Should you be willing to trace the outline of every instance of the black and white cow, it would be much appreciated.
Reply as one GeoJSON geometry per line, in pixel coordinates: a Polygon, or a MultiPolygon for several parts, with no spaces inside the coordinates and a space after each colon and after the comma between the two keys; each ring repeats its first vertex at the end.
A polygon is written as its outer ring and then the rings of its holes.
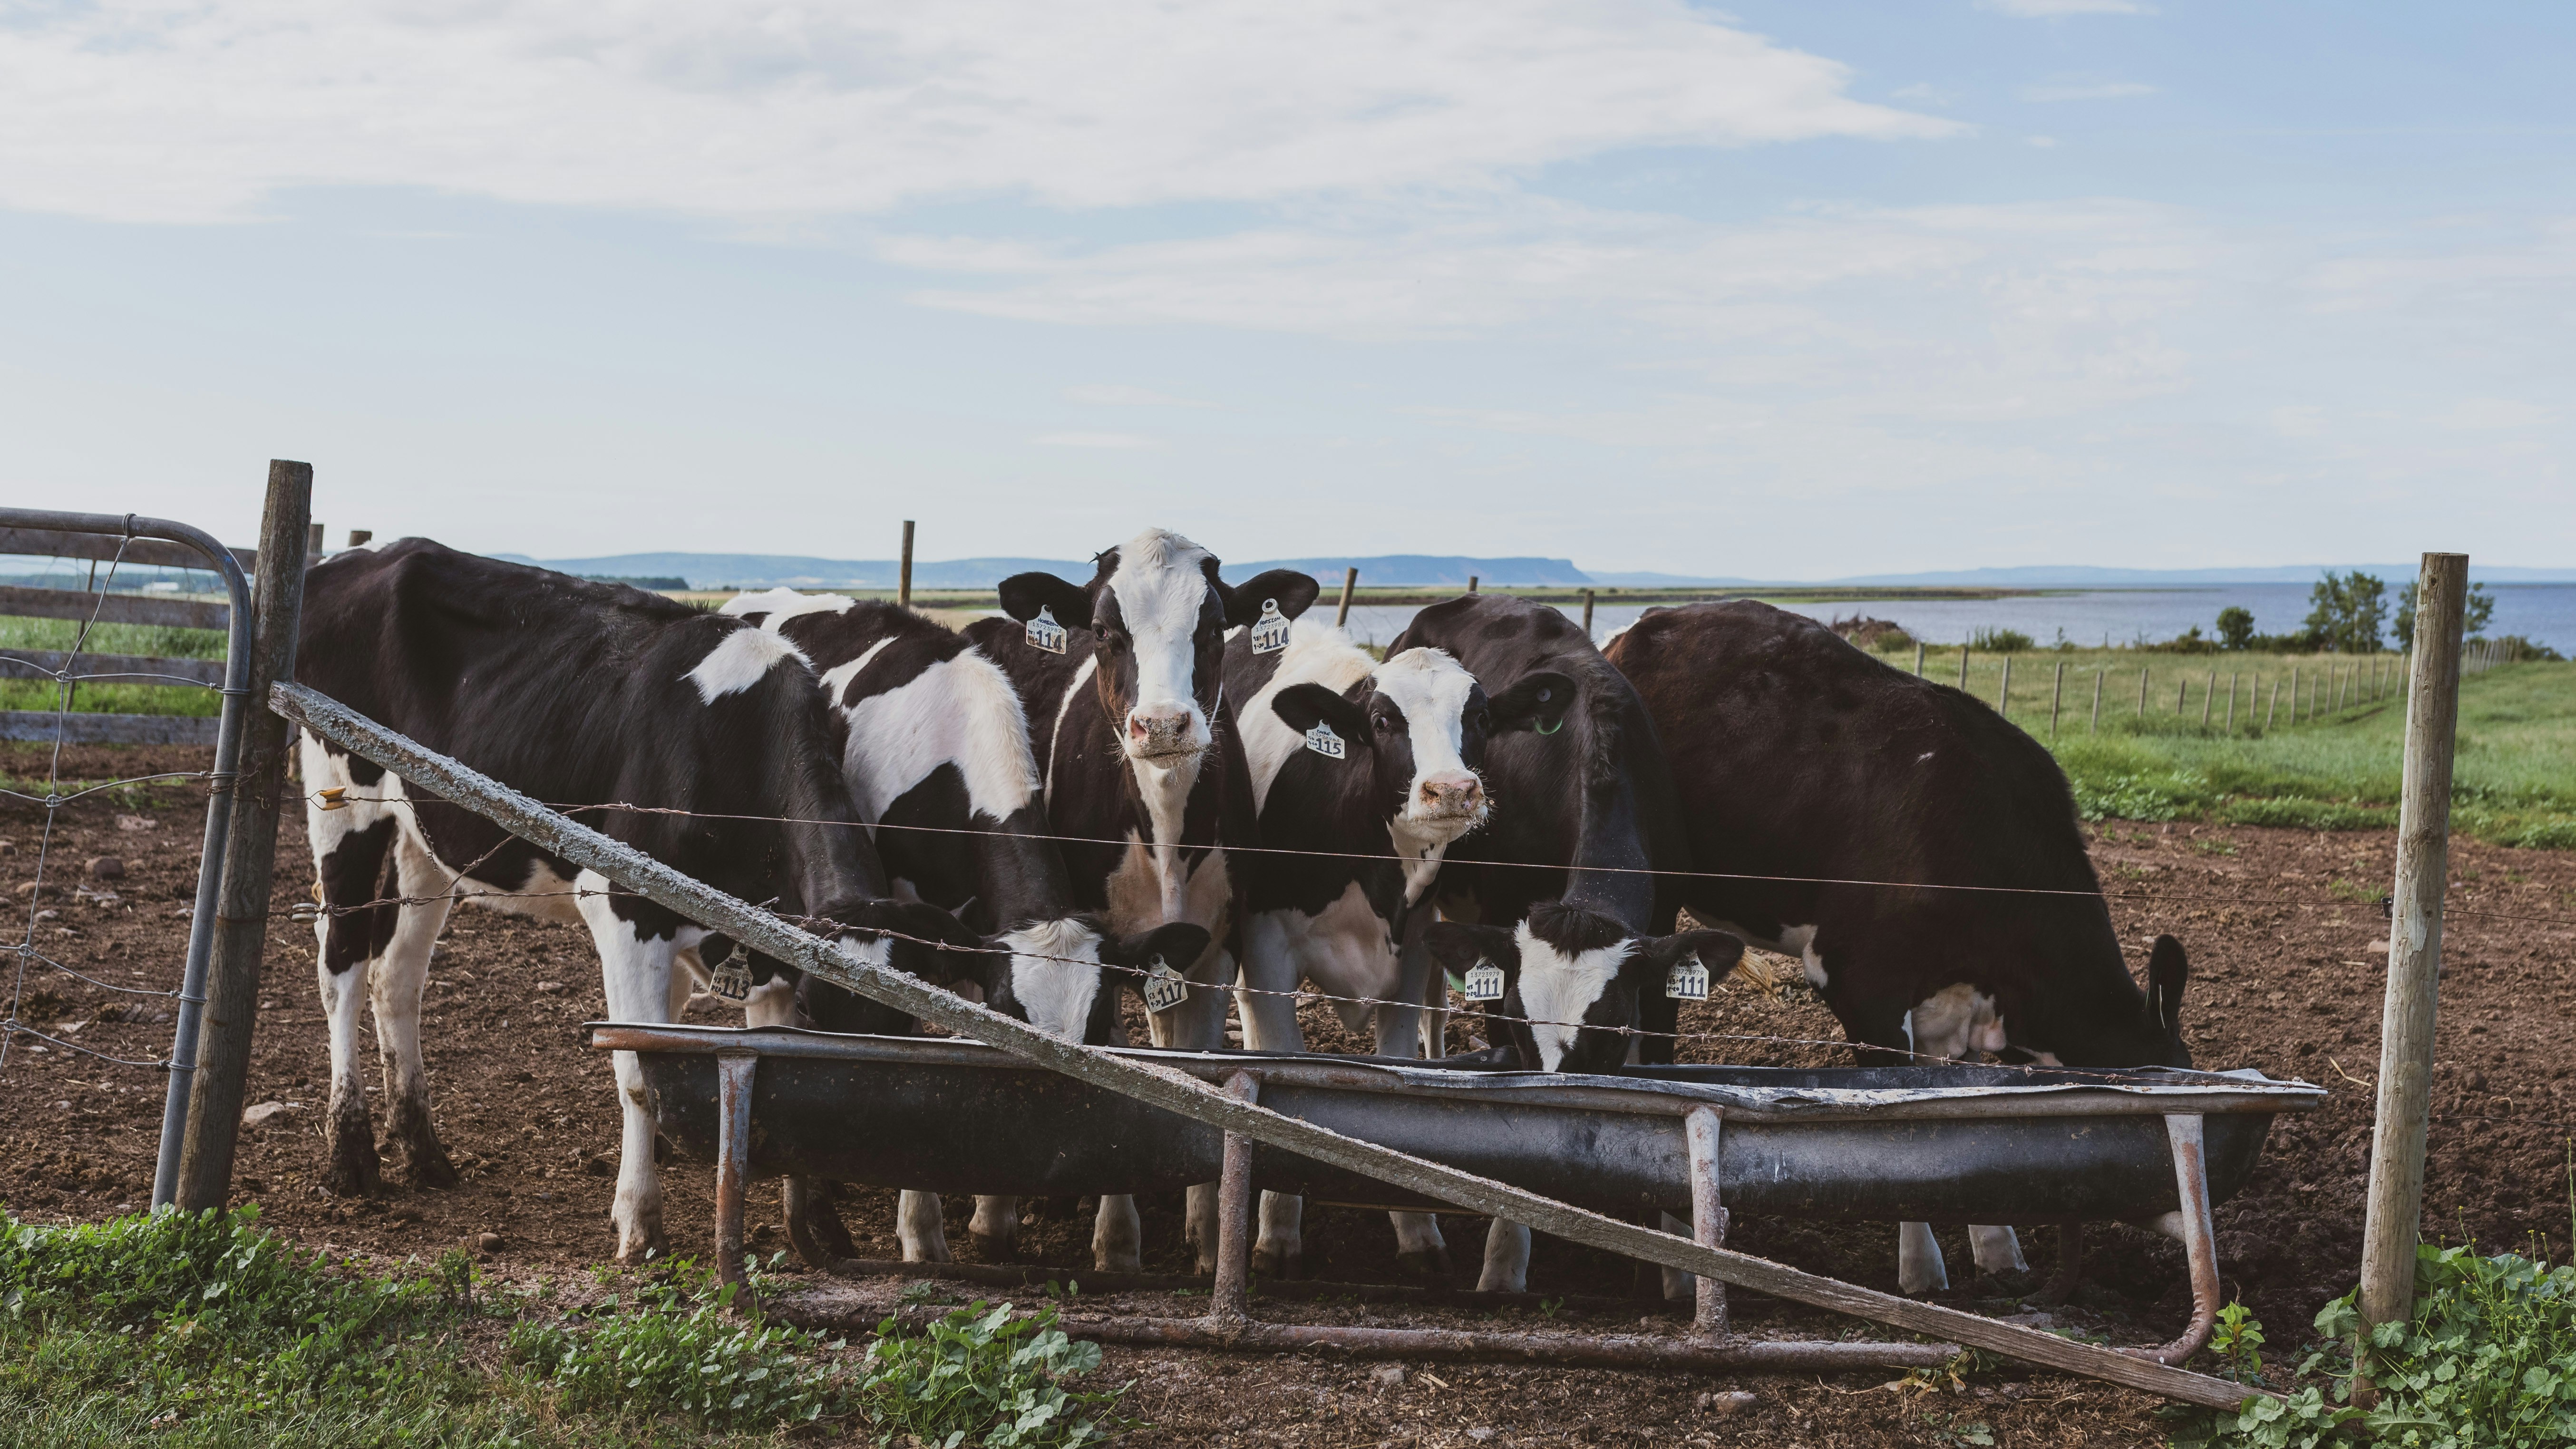
{"type": "MultiPolygon", "coordinates": [[[[1412,649],[1376,661],[1341,629],[1301,620],[1283,651],[1256,654],[1247,631],[1227,644],[1228,685],[1243,699],[1242,727],[1263,849],[1245,858],[1248,916],[1238,1005],[1248,1047],[1264,1050],[1304,1050],[1292,993],[1309,980],[1330,996],[1406,1003],[1400,1006],[1333,1003],[1349,1031],[1374,1021],[1376,1051],[1388,1055],[1436,1055],[1446,991],[1419,938],[1432,913],[1424,903],[1449,845],[1484,822],[1488,808],[1480,767],[1490,738],[1517,730],[1555,727],[1574,689],[1570,678],[1544,669],[1518,679],[1492,697],[1458,661],[1437,649],[1412,649]]],[[[1417,1273],[1445,1282],[1449,1258],[1434,1214],[1394,1212],[1401,1261],[1417,1273]]],[[[1282,1274],[1299,1254],[1297,1199],[1265,1199],[1255,1265],[1282,1274]]]]}
{"type": "MultiPolygon", "coordinates": [[[[1119,993],[1155,961],[1194,962],[1205,952],[1208,932],[1190,923],[1170,923],[1121,940],[1110,936],[1101,914],[1077,910],[1059,847],[1050,833],[1022,701],[1005,673],[960,635],[918,613],[888,604],[779,589],[739,595],[723,608],[793,643],[811,662],[848,732],[842,767],[859,814],[871,823],[894,893],[947,909],[1008,953],[992,970],[989,1004],[1054,1035],[1095,1045],[1124,1044],[1118,1018],[1119,993]],[[1128,970],[1103,977],[1103,964],[1128,970]]],[[[1094,1239],[1095,1263],[1103,1271],[1139,1271],[1138,1224],[1131,1198],[1103,1196],[1094,1239]]],[[[807,1019],[826,1030],[905,1030],[877,1019],[884,1009],[811,978],[803,986],[807,1019]]],[[[899,1210],[899,1234],[906,1261],[949,1261],[938,1196],[905,1191],[899,1210]]],[[[970,1230],[987,1261],[1006,1261],[1015,1253],[1018,1201],[980,1197],[970,1230]]]]}
{"type": "MultiPolygon", "coordinates": [[[[1715,978],[1741,956],[1742,942],[1716,930],[1673,934],[1679,901],[1660,872],[1688,869],[1686,843],[1657,734],[1634,690],[1602,657],[1581,628],[1555,609],[1506,596],[1471,595],[1422,610],[1390,649],[1443,649],[1483,681],[1516,680],[1543,670],[1571,680],[1573,693],[1556,728],[1498,735],[1489,741],[1484,777],[1496,802],[1486,828],[1453,844],[1436,889],[1444,921],[1425,932],[1435,959],[1462,977],[1487,962],[1505,973],[1501,1021],[1524,1066],[1551,1071],[1608,1071],[1632,1060],[1671,1061],[1672,1038],[1629,1034],[1673,1031],[1679,1005],[1664,993],[1669,971],[1692,957],[1715,978]]],[[[1480,1289],[1518,1291],[1526,1281],[1528,1229],[1497,1221],[1489,1235],[1480,1289]]]]}
{"type": "MultiPolygon", "coordinates": [[[[877,934],[879,928],[970,947],[982,944],[944,911],[894,900],[837,767],[842,732],[795,647],[774,634],[641,591],[455,552],[423,539],[335,555],[306,576],[297,679],[391,729],[534,796],[713,886],[790,914],[836,922],[853,951],[937,981],[990,957],[933,950],[877,934]],[[690,816],[582,809],[614,802],[690,811],[690,816]]],[[[380,1175],[356,1053],[359,1002],[372,1002],[395,1140],[416,1183],[449,1186],[456,1177],[433,1130],[419,1034],[421,995],[434,943],[455,897],[587,928],[600,955],[609,1015],[635,1023],[672,1020],[694,974],[705,928],[515,838],[473,812],[407,789],[403,780],[306,734],[300,748],[321,902],[317,972],[333,1058],[326,1186],[339,1193],[376,1192],[380,1175]]],[[[612,1212],[619,1258],[630,1261],[663,1243],[651,1097],[632,1053],[614,1059],[623,1117],[621,1172],[612,1212]]],[[[780,1016],[793,983],[773,966],[758,997],[780,1016]]]]}
{"type": "MultiPolygon", "coordinates": [[[[2081,833],[2067,781],[2046,748],[1971,695],[1882,664],[1815,621],[1753,601],[1651,611],[1611,642],[1607,656],[1633,683],[1672,751],[1677,796],[1697,870],[1749,878],[1675,881],[1692,915],[1804,961],[1806,973],[1867,1061],[2013,1051],[2045,1063],[2084,1067],[2191,1064],[2178,1024],[2188,962],[2174,937],[2156,940],[2143,994],[2129,973],[2081,833]],[[1910,889],[1832,882],[1901,882],[1986,889],[1910,889]]],[[[1911,1293],[1946,1286],[1946,1270],[1927,1226],[1908,1223],[1900,1239],[1900,1282],[1911,1293]]],[[[2023,1267],[2010,1228],[1971,1229],[1978,1264],[1992,1272],[2023,1267]]]]}
{"type": "MultiPolygon", "coordinates": [[[[966,637],[1007,671],[1028,709],[1049,819],[1059,837],[1077,906],[1103,913],[1113,934],[1131,936],[1177,920],[1201,926],[1212,934],[1208,949],[1182,972],[1169,1004],[1148,1014],[1155,1046],[1199,1049],[1220,1046],[1243,912],[1242,887],[1224,847],[1257,843],[1257,827],[1243,751],[1223,683],[1226,631],[1260,622],[1267,612],[1292,621],[1313,601],[1319,587],[1308,575],[1277,569],[1230,587],[1220,579],[1217,556],[1173,532],[1153,528],[1097,556],[1095,578],[1080,585],[1040,572],[1002,580],[998,595],[1008,618],[969,625],[966,637]]],[[[1188,1234],[1203,1272],[1214,1270],[1216,1198],[1210,1185],[1189,1191],[1188,1234]]],[[[1165,987],[1147,991],[1149,1008],[1165,987]]]]}

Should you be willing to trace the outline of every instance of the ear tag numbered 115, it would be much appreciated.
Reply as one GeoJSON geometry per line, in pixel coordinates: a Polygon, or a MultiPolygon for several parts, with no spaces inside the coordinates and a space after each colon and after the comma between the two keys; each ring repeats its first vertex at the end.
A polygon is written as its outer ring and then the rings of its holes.
{"type": "Polygon", "coordinates": [[[1664,988],[1666,998],[1678,1001],[1703,1001],[1708,998],[1710,986],[1709,972],[1695,953],[1676,960],[1668,970],[1664,988]]]}
{"type": "Polygon", "coordinates": [[[1025,623],[1025,641],[1033,647],[1059,655],[1066,653],[1068,633],[1066,629],[1054,619],[1050,606],[1041,606],[1036,616],[1025,623]]]}
{"type": "Polygon", "coordinates": [[[1498,1002],[1503,1000],[1505,992],[1505,977],[1501,967],[1487,960],[1481,960],[1463,977],[1462,994],[1469,1002],[1498,1002]]]}
{"type": "Polygon", "coordinates": [[[1152,964],[1143,984],[1143,996],[1148,1010],[1157,1013],[1168,1011],[1180,1005],[1188,997],[1189,985],[1183,975],[1158,956],[1152,964]]]}
{"type": "Polygon", "coordinates": [[[1250,648],[1254,654],[1265,654],[1280,651],[1288,643],[1292,622],[1282,615],[1275,599],[1264,599],[1261,614],[1249,631],[1250,648]]]}
{"type": "Polygon", "coordinates": [[[1341,760],[1346,758],[1347,744],[1327,723],[1319,722],[1304,734],[1304,748],[1330,759],[1341,760]]]}

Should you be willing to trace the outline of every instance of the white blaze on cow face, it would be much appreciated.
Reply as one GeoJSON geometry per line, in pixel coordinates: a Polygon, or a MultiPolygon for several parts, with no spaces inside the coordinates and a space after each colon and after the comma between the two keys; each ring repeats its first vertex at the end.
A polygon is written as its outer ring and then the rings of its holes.
{"type": "Polygon", "coordinates": [[[1033,924],[1005,934],[1000,941],[1012,954],[1010,965],[1013,992],[1033,1027],[1063,1040],[1082,1041],[1102,982],[1099,961],[1100,934],[1071,919],[1033,924]]]}
{"type": "Polygon", "coordinates": [[[705,703],[752,688],[773,667],[785,660],[810,663],[806,655],[791,642],[761,629],[741,628],[729,634],[685,677],[695,685],[705,703]]]}
{"type": "Polygon", "coordinates": [[[1555,1071],[1575,1043],[1585,1011],[1600,1000],[1637,944],[1630,938],[1610,946],[1566,955],[1534,934],[1525,920],[1515,930],[1520,956],[1519,993],[1544,1070],[1555,1071]]]}
{"type": "Polygon", "coordinates": [[[1151,528],[1118,549],[1118,563],[1107,582],[1127,637],[1134,674],[1134,693],[1120,731],[1128,758],[1170,764],[1205,750],[1212,741],[1208,712],[1198,700],[1199,636],[1211,593],[1208,551],[1169,531],[1151,528]]]}
{"type": "Polygon", "coordinates": [[[1372,676],[1373,688],[1403,711],[1415,770],[1397,823],[1415,834],[1447,843],[1483,821],[1487,807],[1481,778],[1463,762],[1464,716],[1477,682],[1469,672],[1443,650],[1416,647],[1387,660],[1372,676]]]}

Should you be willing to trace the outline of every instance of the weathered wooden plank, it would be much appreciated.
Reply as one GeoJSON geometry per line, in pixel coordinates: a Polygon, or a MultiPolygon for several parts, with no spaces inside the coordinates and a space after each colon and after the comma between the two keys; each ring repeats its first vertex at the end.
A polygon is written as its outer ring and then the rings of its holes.
{"type": "Polygon", "coordinates": [[[83,652],[75,656],[67,651],[0,649],[0,679],[23,678],[38,673],[49,675],[69,667],[76,678],[106,678],[114,682],[142,684],[172,684],[182,682],[218,686],[224,682],[226,663],[221,660],[121,655],[83,652]]]}
{"type": "Polygon", "coordinates": [[[59,716],[48,711],[0,711],[0,740],[52,742],[59,731],[66,743],[215,745],[220,721],[216,717],[131,715],[73,711],[59,716]]]}
{"type": "Polygon", "coordinates": [[[1128,1060],[1057,1038],[791,925],[541,805],[509,787],[386,729],[308,687],[280,682],[269,689],[270,706],[283,716],[546,849],[757,950],[847,989],[1076,1078],[1245,1137],[1575,1242],[1816,1306],[2189,1402],[2227,1409],[2268,1392],[1973,1314],[1889,1295],[1617,1219],[1409,1155],[1259,1106],[1169,1067],[1128,1060]]]}
{"type": "Polygon", "coordinates": [[[0,586],[0,615],[97,620],[107,622],[223,630],[229,627],[229,605],[221,603],[161,598],[129,593],[97,594],[82,590],[0,586]]]}
{"type": "MultiPolygon", "coordinates": [[[[160,568],[191,568],[213,572],[214,565],[191,546],[157,539],[127,538],[116,535],[19,528],[0,528],[0,555],[22,555],[108,561],[117,560],[160,568]]],[[[255,550],[234,547],[230,551],[246,573],[255,568],[255,550]]]]}

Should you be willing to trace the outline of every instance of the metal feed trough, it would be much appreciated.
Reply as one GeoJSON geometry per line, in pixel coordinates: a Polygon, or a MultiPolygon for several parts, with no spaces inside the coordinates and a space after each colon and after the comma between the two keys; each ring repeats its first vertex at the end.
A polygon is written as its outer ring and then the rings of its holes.
{"type": "MultiPolygon", "coordinates": [[[[1124,1050],[1113,1055],[1178,1071],[1337,1133],[1629,1220],[1661,1210],[1694,1222],[1699,1242],[1720,1245],[1732,1211],[1824,1220],[2061,1226],[2057,1295],[2072,1287],[2083,1221],[2120,1220],[2158,1227],[2185,1242],[2194,1293],[2190,1326],[2151,1358],[2177,1364],[2205,1343],[2220,1297],[2210,1210],[2250,1180],[2273,1114],[2315,1108],[2323,1091],[2250,1073],[2082,1072],[1995,1067],[1796,1069],[1682,1065],[1593,1077],[1321,1055],[1124,1050]]],[[[1753,1340],[1728,1334],[1722,1283],[1703,1277],[1689,1338],[1549,1336],[1259,1324],[1245,1314],[1250,1196],[1258,1188],[1371,1209],[1438,1210],[1451,1205],[1285,1149],[1246,1143],[1236,1162],[1222,1130],[972,1041],[603,1023],[591,1029],[595,1049],[636,1051],[659,1104],[660,1127],[683,1155],[717,1164],[717,1256],[726,1279],[739,1279],[747,1182],[776,1175],[944,1193],[1049,1196],[1168,1192],[1219,1179],[1221,1229],[1212,1315],[1203,1319],[1099,1318],[1079,1331],[1115,1341],[1269,1350],[1324,1346],[1365,1354],[1807,1370],[1945,1362],[1955,1345],[1753,1340]]],[[[901,1271],[832,1258],[790,1214],[797,1248],[820,1268],[901,1271]]]]}

